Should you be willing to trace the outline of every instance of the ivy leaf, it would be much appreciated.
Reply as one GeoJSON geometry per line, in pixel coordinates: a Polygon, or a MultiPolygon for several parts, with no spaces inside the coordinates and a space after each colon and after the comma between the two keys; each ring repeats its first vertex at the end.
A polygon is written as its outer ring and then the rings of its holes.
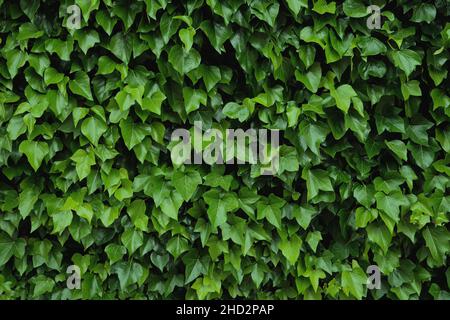
{"type": "Polygon", "coordinates": [[[185,284],[189,283],[193,281],[201,275],[207,273],[208,268],[209,264],[208,261],[208,257],[205,256],[200,258],[197,254],[196,256],[193,251],[190,251],[184,255],[182,259],[186,266],[185,273],[185,284]]]}
{"type": "Polygon", "coordinates": [[[320,190],[334,192],[329,176],[326,171],[319,169],[309,169],[305,168],[302,172],[302,179],[306,180],[307,188],[307,197],[308,201],[312,199],[318,195],[320,190]]]}
{"type": "Polygon", "coordinates": [[[121,258],[127,253],[126,248],[121,245],[111,243],[106,246],[105,251],[106,252],[109,259],[111,265],[123,259],[121,258]]]}
{"type": "Polygon", "coordinates": [[[322,236],[320,232],[319,231],[315,231],[313,232],[309,232],[307,236],[306,240],[310,247],[314,252],[316,252],[318,244],[322,238],[322,236]]]}
{"type": "Polygon", "coordinates": [[[173,174],[172,178],[172,182],[175,188],[181,195],[185,201],[189,201],[193,195],[196,191],[198,185],[202,183],[202,179],[200,175],[197,171],[186,170],[185,172],[177,171],[173,174]]]}
{"type": "Polygon", "coordinates": [[[249,110],[245,107],[234,102],[228,102],[224,107],[222,111],[224,115],[225,115],[232,119],[239,119],[240,122],[244,122],[249,116],[250,114],[249,110]]]}
{"type": "Polygon", "coordinates": [[[396,156],[405,161],[407,161],[407,148],[404,142],[400,140],[393,140],[391,141],[385,141],[385,143],[391,151],[393,151],[396,156]]]}
{"type": "Polygon", "coordinates": [[[112,268],[112,272],[117,274],[119,280],[120,288],[121,290],[125,290],[130,285],[138,282],[143,275],[145,275],[144,271],[142,267],[139,263],[133,262],[128,262],[122,261],[115,264],[112,268]]]}
{"type": "Polygon", "coordinates": [[[319,63],[315,63],[305,75],[297,70],[296,69],[295,75],[296,79],[304,84],[308,90],[314,93],[316,93],[319,87],[320,82],[322,75],[322,73],[321,68],[319,63]]]}
{"type": "Polygon", "coordinates": [[[33,277],[34,288],[33,293],[33,297],[38,297],[48,292],[52,291],[55,285],[55,281],[52,279],[48,278],[43,275],[40,275],[34,278],[33,277]]]}
{"type": "Polygon", "coordinates": [[[57,84],[64,80],[64,74],[60,73],[55,69],[51,67],[49,68],[47,68],[44,73],[44,81],[46,85],[55,84],[57,84]]]}
{"type": "Polygon", "coordinates": [[[6,264],[9,260],[14,254],[14,248],[15,246],[14,241],[2,232],[0,234],[0,267],[1,267],[6,264]]]}
{"type": "Polygon", "coordinates": [[[302,246],[302,241],[297,235],[293,235],[289,240],[284,240],[280,242],[279,247],[281,251],[286,258],[289,262],[290,264],[294,265],[297,261],[299,257],[300,253],[300,250],[302,246]]]}
{"type": "Polygon", "coordinates": [[[278,197],[272,194],[266,199],[259,201],[257,204],[257,218],[260,219],[265,218],[274,226],[279,229],[281,228],[281,208],[286,204],[285,200],[278,197]]]}
{"type": "Polygon", "coordinates": [[[83,15],[83,18],[85,22],[88,22],[89,18],[91,12],[99,8],[100,0],[75,0],[76,6],[77,4],[80,8],[83,15]]]}
{"type": "Polygon", "coordinates": [[[83,121],[81,127],[81,131],[88,139],[94,146],[97,146],[100,138],[107,130],[108,128],[106,124],[101,120],[96,118],[97,117],[89,117],[83,121]]]}
{"type": "Polygon", "coordinates": [[[187,28],[185,28],[180,30],[179,32],[179,36],[184,45],[185,50],[188,51],[190,50],[193,44],[193,40],[195,33],[195,29],[191,27],[187,28]]]}
{"type": "Polygon", "coordinates": [[[126,64],[128,64],[130,60],[132,52],[132,50],[130,38],[122,33],[117,33],[111,38],[109,43],[108,48],[116,57],[126,64]]]}
{"type": "Polygon", "coordinates": [[[225,193],[220,192],[216,189],[213,189],[203,194],[203,198],[208,205],[207,213],[213,228],[223,225],[227,220],[227,212],[230,212],[238,208],[239,206],[237,199],[235,195],[231,193],[225,193]]]}
{"type": "Polygon", "coordinates": [[[126,146],[130,150],[140,143],[141,143],[147,134],[147,130],[145,129],[140,125],[136,125],[131,119],[127,118],[127,119],[121,121],[120,124],[121,133],[126,146]]]}
{"type": "Polygon", "coordinates": [[[134,200],[127,209],[127,211],[130,217],[132,222],[137,229],[143,231],[148,231],[148,217],[146,214],[146,205],[144,201],[142,200],[134,200]]]}
{"type": "Polygon", "coordinates": [[[450,251],[450,236],[448,232],[449,231],[442,227],[428,227],[423,229],[422,234],[426,244],[426,246],[429,250],[434,260],[437,261],[438,265],[443,265],[446,260],[446,256],[450,251]]]}
{"type": "Polygon", "coordinates": [[[50,150],[46,142],[35,141],[25,140],[20,143],[19,148],[20,152],[25,154],[28,160],[28,161],[35,171],[37,171],[41,165],[44,158],[48,155],[50,150]]]}
{"type": "Polygon", "coordinates": [[[88,100],[93,101],[93,98],[90,86],[90,81],[89,77],[86,73],[82,71],[77,71],[75,75],[74,79],[69,81],[69,87],[71,91],[75,94],[82,96],[88,100]]]}
{"type": "Polygon", "coordinates": [[[184,238],[180,236],[176,236],[176,237],[171,238],[167,244],[167,251],[169,251],[176,260],[182,253],[183,253],[189,250],[190,248],[187,240],[184,238]]]}
{"type": "Polygon", "coordinates": [[[200,108],[200,104],[206,106],[207,100],[207,95],[204,91],[200,89],[198,90],[192,89],[188,87],[184,87],[186,88],[183,88],[183,96],[185,104],[186,112],[188,114],[200,108]]]}
{"type": "Polygon", "coordinates": [[[170,63],[177,72],[183,75],[193,70],[199,66],[201,61],[201,58],[198,52],[194,48],[187,52],[179,45],[175,45],[170,49],[168,58],[170,63]]]}
{"type": "Polygon", "coordinates": [[[12,49],[14,50],[9,50],[6,54],[6,63],[11,79],[12,79],[18,74],[18,70],[24,66],[27,61],[27,55],[26,53],[16,49],[12,49]]]}
{"type": "Polygon", "coordinates": [[[365,273],[361,268],[357,262],[354,259],[352,262],[352,269],[347,271],[347,270],[342,271],[341,281],[341,285],[345,294],[347,295],[351,295],[357,299],[361,300],[364,294],[364,289],[366,285],[367,277],[365,273]]]}
{"type": "Polygon", "coordinates": [[[119,216],[120,212],[120,208],[116,207],[115,208],[107,207],[102,212],[98,213],[100,219],[105,227],[109,227],[110,225],[114,223],[114,222],[119,216]]]}
{"type": "Polygon", "coordinates": [[[20,41],[24,41],[24,40],[40,38],[44,33],[45,32],[41,30],[36,26],[32,23],[28,22],[23,24],[19,27],[19,32],[17,36],[17,40],[20,41]]]}
{"type": "Polygon", "coordinates": [[[88,152],[84,151],[86,150],[78,149],[71,158],[76,164],[76,169],[78,177],[80,181],[87,177],[91,172],[91,167],[96,164],[95,160],[95,156],[93,152],[92,151],[88,152]]]}
{"type": "Polygon", "coordinates": [[[52,215],[53,225],[53,233],[57,233],[61,234],[72,222],[73,218],[73,215],[71,211],[61,211],[52,215]]]}
{"type": "Polygon", "coordinates": [[[183,197],[179,193],[175,191],[171,191],[171,192],[163,197],[163,200],[160,206],[163,213],[175,220],[178,220],[178,213],[181,206],[183,202],[183,197]]]}
{"type": "Polygon", "coordinates": [[[417,23],[423,22],[430,23],[435,20],[437,10],[436,9],[434,5],[425,3],[421,3],[414,9],[414,13],[411,19],[411,21],[413,21],[417,23]]]}
{"type": "Polygon", "coordinates": [[[123,233],[121,237],[121,241],[124,246],[127,250],[129,255],[131,255],[138,249],[143,245],[143,235],[142,231],[132,229],[128,229],[123,232],[123,233]]]}
{"type": "Polygon", "coordinates": [[[404,71],[407,77],[415,70],[417,66],[421,65],[422,58],[418,53],[408,49],[403,50],[399,50],[390,52],[389,56],[393,62],[395,66],[399,68],[404,71]]]}
{"type": "Polygon", "coordinates": [[[340,86],[335,90],[331,90],[331,94],[335,100],[336,102],[337,107],[343,111],[344,113],[348,113],[352,99],[352,98],[357,97],[357,94],[351,86],[347,84],[345,84],[340,86]]]}
{"type": "Polygon", "coordinates": [[[382,249],[384,253],[388,253],[389,246],[392,240],[392,236],[390,232],[387,227],[381,224],[373,224],[375,223],[368,225],[366,229],[369,241],[375,243],[382,249]]]}
{"type": "Polygon", "coordinates": [[[397,222],[399,221],[400,208],[398,207],[408,205],[409,203],[402,193],[398,192],[394,192],[388,195],[378,191],[375,195],[377,207],[387,213],[390,218],[397,222]]]}
{"type": "Polygon", "coordinates": [[[98,32],[94,30],[77,30],[74,35],[74,39],[78,41],[78,44],[84,54],[87,54],[87,52],[90,48],[94,47],[95,44],[100,42],[100,40],[98,32]]]}
{"type": "Polygon", "coordinates": [[[312,10],[322,15],[326,13],[329,13],[334,14],[336,10],[336,4],[334,1],[329,3],[327,3],[327,0],[318,0],[313,2],[314,4],[313,8],[312,10]]]}
{"type": "Polygon", "coordinates": [[[287,0],[287,2],[289,9],[291,9],[295,16],[297,16],[300,11],[301,8],[308,8],[308,1],[306,0],[287,0]]]}
{"type": "Polygon", "coordinates": [[[353,18],[359,18],[364,17],[368,15],[368,11],[366,6],[362,1],[358,0],[345,0],[343,4],[343,10],[345,14],[346,15],[353,18]]]}

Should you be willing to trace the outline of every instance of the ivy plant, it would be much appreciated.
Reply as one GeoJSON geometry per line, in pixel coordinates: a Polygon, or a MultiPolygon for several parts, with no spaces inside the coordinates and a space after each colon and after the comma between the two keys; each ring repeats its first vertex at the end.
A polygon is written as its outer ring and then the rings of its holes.
{"type": "MultiPolygon", "coordinates": [[[[0,299],[449,299],[450,137],[450,3],[445,0],[230,0],[60,0],[0,0],[0,279],[0,299]],[[180,127],[193,132],[196,120],[206,129],[252,128],[280,131],[279,170],[271,175],[261,174],[260,164],[178,163],[174,155],[171,134],[180,127]],[[368,266],[379,268],[382,283],[378,289],[369,289],[368,266]],[[75,265],[81,286],[73,288],[67,284],[75,265]]],[[[195,151],[206,150],[210,142],[202,141],[195,151]]]]}

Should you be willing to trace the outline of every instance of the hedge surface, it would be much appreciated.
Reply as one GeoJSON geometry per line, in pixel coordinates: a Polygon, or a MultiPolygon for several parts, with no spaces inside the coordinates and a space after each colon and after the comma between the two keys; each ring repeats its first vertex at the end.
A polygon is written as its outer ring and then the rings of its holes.
{"type": "Polygon", "coordinates": [[[449,299],[450,275],[447,260],[450,249],[449,215],[450,209],[450,96],[449,82],[450,4],[448,0],[345,1],[315,0],[197,0],[179,1],[159,0],[127,1],[99,0],[0,0],[0,299],[180,299],[242,298],[265,299],[449,299]],[[176,165],[171,154],[170,134],[178,128],[192,128],[194,121],[203,121],[203,128],[280,129],[280,169],[274,176],[261,175],[260,165],[176,165]],[[382,284],[380,290],[368,290],[366,268],[372,264],[380,267],[382,284]],[[67,288],[68,266],[77,265],[81,272],[81,290],[67,288]],[[366,8],[373,3],[381,8],[381,28],[367,28],[372,15],[366,8]],[[69,28],[68,19],[72,18],[74,3],[82,12],[80,29],[69,28]]]}

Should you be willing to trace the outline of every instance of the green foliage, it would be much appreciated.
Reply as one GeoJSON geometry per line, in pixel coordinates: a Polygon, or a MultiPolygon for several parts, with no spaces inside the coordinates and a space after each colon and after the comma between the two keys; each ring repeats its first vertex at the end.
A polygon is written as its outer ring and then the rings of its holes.
{"type": "Polygon", "coordinates": [[[450,212],[450,81],[448,75],[450,51],[450,5],[448,1],[282,0],[178,0],[20,0],[1,1],[0,44],[0,299],[180,299],[244,298],[259,299],[446,299],[450,298],[448,258],[450,250],[449,216],[450,212]],[[260,128],[281,130],[280,170],[272,176],[261,175],[260,164],[181,164],[172,162],[170,134],[178,128],[192,128],[195,121],[203,121],[203,129],[260,128]],[[366,268],[377,264],[382,274],[381,290],[368,290],[366,268]],[[81,269],[81,289],[69,290],[66,285],[68,266],[75,264],[81,269]],[[380,6],[382,18],[379,30],[367,28],[369,4],[380,6]],[[68,7],[75,4],[81,9],[80,29],[71,29],[68,7]]]}

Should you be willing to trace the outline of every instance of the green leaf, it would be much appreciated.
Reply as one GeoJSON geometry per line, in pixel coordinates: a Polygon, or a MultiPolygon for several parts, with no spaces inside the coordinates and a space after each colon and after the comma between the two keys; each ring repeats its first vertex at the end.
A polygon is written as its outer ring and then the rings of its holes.
{"type": "Polygon", "coordinates": [[[183,90],[183,97],[185,105],[186,113],[188,114],[200,108],[200,104],[206,106],[207,100],[207,95],[203,90],[199,89],[198,90],[192,89],[188,87],[184,87],[183,90]]]}
{"type": "Polygon", "coordinates": [[[106,207],[102,212],[98,213],[100,219],[105,227],[109,227],[110,225],[114,223],[119,216],[120,212],[120,208],[116,207],[112,208],[110,207],[106,207]]]}
{"type": "Polygon", "coordinates": [[[360,207],[356,209],[355,214],[355,226],[359,228],[366,228],[369,223],[375,219],[378,216],[374,214],[375,210],[371,209],[370,210],[362,207],[360,207]]]}
{"type": "Polygon", "coordinates": [[[352,262],[352,269],[348,271],[346,270],[342,271],[341,281],[341,285],[345,294],[349,296],[351,295],[357,299],[361,300],[364,295],[367,278],[366,274],[354,259],[352,262]]]}
{"type": "Polygon", "coordinates": [[[426,226],[422,231],[422,235],[425,241],[426,246],[429,250],[434,260],[437,261],[438,265],[442,265],[445,263],[447,254],[450,252],[450,236],[447,229],[442,227],[430,227],[426,226]]]}
{"type": "Polygon", "coordinates": [[[301,8],[308,8],[308,1],[306,0],[286,0],[289,8],[289,10],[290,8],[296,17],[300,11],[301,8]]]}
{"type": "Polygon", "coordinates": [[[95,44],[100,42],[100,40],[98,32],[94,30],[77,30],[74,35],[74,39],[77,40],[79,46],[84,54],[87,54],[87,52],[90,48],[94,47],[95,44]]]}
{"type": "MultiPolygon", "coordinates": [[[[358,46],[361,51],[361,55],[365,57],[370,56],[375,56],[381,54],[383,54],[387,52],[387,48],[385,44],[376,38],[372,37],[361,37],[359,38],[358,39],[358,46]]],[[[365,7],[364,5],[364,12],[366,12],[365,7]]]]}
{"type": "Polygon", "coordinates": [[[326,13],[329,13],[334,14],[336,10],[336,4],[334,1],[329,3],[327,3],[327,0],[316,0],[318,1],[313,1],[314,5],[312,10],[322,15],[326,13]]]}
{"type": "Polygon", "coordinates": [[[146,205],[144,201],[142,200],[134,200],[127,209],[127,212],[130,217],[133,224],[138,230],[144,231],[148,231],[148,222],[149,218],[146,214],[146,205]]]}
{"type": "Polygon", "coordinates": [[[75,94],[79,95],[93,102],[93,98],[90,86],[90,81],[89,77],[86,73],[82,71],[77,71],[75,75],[74,79],[69,81],[69,87],[71,91],[75,94]]]}
{"type": "Polygon", "coordinates": [[[0,267],[3,267],[9,260],[14,254],[14,250],[15,246],[14,241],[2,232],[0,232],[0,267]]]}
{"type": "Polygon", "coordinates": [[[321,68],[319,63],[315,63],[305,75],[297,70],[295,71],[295,75],[296,79],[304,84],[308,90],[314,93],[316,93],[319,87],[320,82],[322,75],[322,73],[321,68]]]}
{"type": "Polygon", "coordinates": [[[357,94],[351,86],[347,84],[343,85],[342,85],[335,90],[331,90],[331,95],[332,95],[336,102],[337,107],[343,111],[345,113],[347,113],[350,107],[350,104],[352,100],[352,98],[357,97],[357,94]]]}
{"type": "Polygon", "coordinates": [[[17,41],[22,41],[30,39],[40,38],[44,33],[45,32],[41,30],[36,27],[33,23],[28,22],[23,24],[19,27],[19,32],[17,36],[17,41]]]}
{"type": "Polygon", "coordinates": [[[176,236],[176,237],[171,238],[167,244],[166,250],[170,252],[175,259],[176,259],[182,254],[190,249],[190,247],[187,240],[184,238],[180,236],[176,236]]]}
{"type": "Polygon", "coordinates": [[[435,156],[435,154],[431,148],[426,147],[422,145],[419,145],[408,143],[407,149],[411,151],[412,157],[419,167],[425,170],[426,168],[430,167],[434,160],[435,156]]]}
{"type": "Polygon", "coordinates": [[[382,224],[377,224],[373,223],[369,225],[368,225],[366,229],[369,241],[375,243],[382,249],[384,253],[387,253],[389,247],[392,240],[392,236],[390,232],[386,226],[382,224]]]}
{"type": "Polygon", "coordinates": [[[248,109],[244,106],[238,104],[234,102],[229,102],[224,106],[223,111],[222,109],[223,114],[232,119],[239,119],[240,122],[244,122],[250,115],[250,113],[248,109]]]}
{"type": "Polygon", "coordinates": [[[235,195],[230,193],[226,193],[220,192],[216,189],[212,189],[202,195],[208,207],[207,212],[209,219],[214,229],[215,228],[222,225],[227,221],[227,212],[230,212],[238,208],[239,204],[235,195]]]}
{"type": "Polygon", "coordinates": [[[387,195],[381,192],[377,192],[375,195],[376,200],[377,208],[383,210],[391,218],[398,223],[399,219],[400,210],[399,206],[407,206],[409,203],[405,197],[402,193],[397,191],[387,195]]]}
{"type": "Polygon", "coordinates": [[[79,149],[72,155],[71,160],[73,160],[76,164],[76,170],[78,177],[80,181],[87,177],[91,172],[91,167],[96,164],[95,160],[95,156],[93,152],[92,151],[88,152],[82,149],[79,149]]]}
{"type": "Polygon", "coordinates": [[[418,53],[408,49],[403,50],[399,50],[390,52],[389,57],[393,61],[394,65],[404,71],[407,77],[415,70],[417,66],[421,65],[422,58],[418,53]]]}
{"type": "Polygon", "coordinates": [[[50,53],[56,53],[61,60],[66,61],[70,61],[73,50],[74,41],[72,37],[68,37],[66,40],[58,39],[47,39],[45,42],[45,50],[49,52],[50,53]]]}
{"type": "Polygon", "coordinates": [[[121,237],[121,241],[124,246],[127,250],[129,255],[131,255],[138,249],[143,245],[143,235],[142,231],[131,229],[126,229],[123,233],[121,237]]]}
{"type": "Polygon", "coordinates": [[[44,73],[44,81],[46,85],[55,84],[57,84],[64,80],[64,74],[60,73],[55,69],[51,67],[50,67],[46,69],[44,73]]]}
{"type": "Polygon", "coordinates": [[[414,13],[411,19],[411,21],[413,21],[417,23],[424,22],[430,23],[435,20],[436,15],[436,11],[437,11],[434,5],[425,3],[421,3],[416,7],[414,9],[414,13]]]}
{"type": "Polygon", "coordinates": [[[55,285],[55,281],[52,279],[48,278],[43,275],[39,275],[32,279],[34,284],[35,284],[33,292],[33,297],[38,297],[43,295],[44,294],[52,291],[55,285]]]}
{"type": "Polygon", "coordinates": [[[388,141],[385,140],[385,143],[392,152],[399,158],[405,161],[407,161],[407,148],[404,142],[400,140],[396,140],[388,141]]]}
{"type": "Polygon", "coordinates": [[[117,65],[112,59],[107,56],[101,56],[98,61],[98,69],[97,74],[104,75],[110,74],[116,70],[116,65],[117,65]]]}
{"type": "Polygon", "coordinates": [[[100,0],[75,0],[76,6],[77,4],[80,8],[85,22],[88,22],[89,18],[91,12],[99,8],[100,0]]]}
{"type": "Polygon", "coordinates": [[[257,204],[257,218],[260,219],[265,218],[274,226],[279,229],[281,228],[281,208],[286,204],[285,200],[276,196],[272,194],[265,200],[259,201],[257,204]]]}
{"type": "Polygon", "coordinates": [[[293,215],[295,218],[298,224],[305,230],[307,229],[310,224],[312,219],[317,213],[317,212],[313,207],[307,206],[299,206],[301,207],[295,206],[297,207],[294,207],[293,215]]]}
{"type": "Polygon", "coordinates": [[[110,261],[111,265],[123,259],[121,258],[127,253],[126,248],[121,245],[111,243],[106,246],[105,251],[110,261]]]}
{"type": "Polygon", "coordinates": [[[405,100],[408,100],[410,96],[421,96],[422,94],[419,83],[417,80],[413,80],[406,83],[402,83],[401,88],[402,94],[405,100]]]}
{"type": "Polygon", "coordinates": [[[100,120],[95,117],[89,117],[83,121],[81,127],[81,131],[88,139],[94,146],[97,146],[100,138],[107,130],[108,128],[106,124],[101,120],[100,120]]]}
{"type": "Polygon", "coordinates": [[[279,247],[282,253],[286,258],[289,262],[290,264],[294,265],[297,261],[299,257],[300,253],[300,250],[302,246],[302,241],[297,235],[293,235],[289,240],[282,240],[279,245],[279,247]]]}
{"type": "Polygon", "coordinates": [[[346,15],[353,18],[359,18],[367,16],[368,14],[367,6],[360,0],[345,0],[343,4],[343,10],[345,14],[346,15]]]}
{"type": "Polygon", "coordinates": [[[302,172],[302,179],[306,180],[307,190],[307,197],[308,201],[312,199],[318,195],[320,190],[325,191],[333,192],[334,190],[330,180],[327,172],[323,170],[319,169],[309,169],[305,168],[302,172]]]}
{"type": "Polygon", "coordinates": [[[143,127],[140,125],[135,124],[130,118],[121,121],[120,124],[121,133],[126,146],[130,151],[135,146],[142,142],[142,141],[145,137],[147,134],[147,130],[143,127]]]}
{"type": "Polygon", "coordinates": [[[27,156],[28,161],[34,170],[37,171],[41,165],[44,158],[48,155],[50,150],[46,142],[35,141],[25,140],[20,143],[19,148],[19,152],[23,153],[27,156]]]}
{"type": "Polygon", "coordinates": [[[127,65],[129,62],[131,57],[132,49],[130,38],[122,33],[117,33],[111,38],[109,43],[108,48],[115,56],[127,65]]]}
{"type": "Polygon", "coordinates": [[[185,50],[188,51],[190,50],[193,44],[193,40],[195,33],[196,33],[194,28],[190,27],[188,28],[180,29],[179,34],[179,36],[184,45],[185,50]]]}
{"type": "Polygon", "coordinates": [[[177,191],[179,192],[185,201],[189,201],[192,197],[196,191],[198,186],[202,183],[202,179],[200,175],[197,171],[186,170],[185,172],[179,171],[174,172],[172,179],[172,183],[177,191]]]}
{"type": "Polygon", "coordinates": [[[56,233],[61,234],[72,222],[73,216],[72,212],[68,211],[61,211],[52,215],[53,225],[53,233],[56,233]]]}
{"type": "Polygon", "coordinates": [[[9,50],[6,54],[6,63],[10,77],[11,77],[12,80],[18,73],[19,69],[23,67],[27,61],[28,56],[27,55],[27,54],[19,50],[15,49],[12,50],[9,50]]]}
{"type": "Polygon", "coordinates": [[[159,87],[155,85],[152,88],[147,95],[143,97],[142,104],[142,109],[147,110],[159,115],[161,115],[161,106],[163,102],[167,98],[165,94],[161,91],[159,87]]]}
{"type": "Polygon", "coordinates": [[[170,49],[168,58],[170,63],[177,72],[183,75],[195,69],[200,65],[201,59],[200,55],[195,49],[191,49],[188,53],[179,45],[175,45],[170,49]]]}
{"type": "Polygon", "coordinates": [[[167,44],[172,36],[176,33],[181,23],[180,19],[175,19],[166,13],[164,13],[161,18],[160,21],[159,25],[161,33],[163,39],[165,44],[167,44]]]}
{"type": "Polygon", "coordinates": [[[375,189],[374,189],[373,185],[358,185],[354,188],[353,193],[353,195],[358,202],[367,208],[370,208],[371,206],[375,201],[374,197],[375,193],[375,189]]]}
{"type": "Polygon", "coordinates": [[[314,252],[316,252],[318,244],[322,238],[322,236],[320,232],[319,231],[315,231],[313,232],[309,232],[307,236],[306,240],[310,247],[314,252]]]}

